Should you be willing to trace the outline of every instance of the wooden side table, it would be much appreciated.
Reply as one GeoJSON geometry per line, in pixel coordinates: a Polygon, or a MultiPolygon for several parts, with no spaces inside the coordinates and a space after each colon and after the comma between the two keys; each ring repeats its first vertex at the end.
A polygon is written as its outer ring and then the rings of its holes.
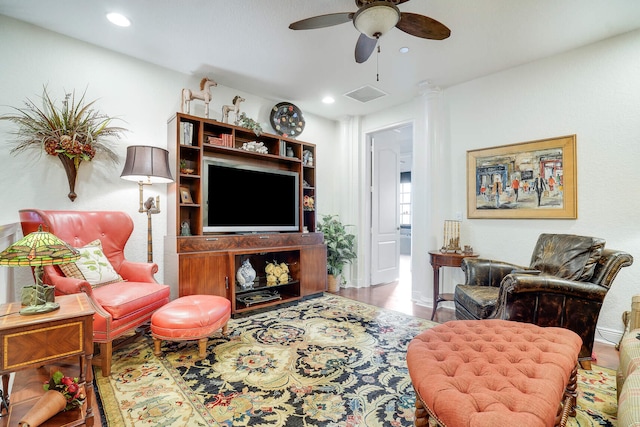
{"type": "MultiPolygon", "coordinates": [[[[86,294],[76,294],[56,297],[56,302],[60,303],[60,309],[48,313],[26,316],[20,315],[21,303],[17,302],[0,305],[0,375],[2,375],[3,391],[6,396],[8,389],[8,378],[10,373],[27,369],[39,368],[44,365],[76,357],[79,365],[79,383],[84,383],[86,398],[85,409],[62,413],[49,420],[55,425],[76,426],[85,425],[89,427],[93,426],[93,374],[91,363],[93,352],[93,319],[94,311],[86,294]],[[75,419],[69,420],[70,413],[76,411],[75,419]],[[64,422],[55,422],[59,416],[64,418],[64,422]]],[[[1,419],[0,426],[17,426],[20,419],[37,399],[30,399],[24,402],[10,401],[8,416],[1,419]]]]}
{"type": "Polygon", "coordinates": [[[453,293],[448,293],[440,294],[440,267],[460,267],[463,259],[470,257],[476,258],[479,254],[449,253],[443,253],[439,251],[429,251],[430,258],[430,262],[433,268],[434,274],[433,300],[434,302],[431,318],[432,321],[434,318],[438,303],[442,301],[453,301],[453,293]]]}

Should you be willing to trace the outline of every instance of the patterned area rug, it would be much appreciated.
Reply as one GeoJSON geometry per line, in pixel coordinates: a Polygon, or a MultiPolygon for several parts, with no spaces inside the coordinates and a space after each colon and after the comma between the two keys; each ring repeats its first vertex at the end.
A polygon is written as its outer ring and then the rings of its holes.
{"type": "MultiPolygon", "coordinates": [[[[228,336],[215,335],[209,339],[207,359],[197,360],[197,342],[163,343],[164,357],[154,357],[152,339],[148,335],[115,353],[111,377],[103,378],[96,367],[96,380],[103,419],[111,426],[267,426],[344,427],[413,426],[415,397],[405,362],[406,346],[412,338],[435,323],[331,295],[326,295],[281,308],[230,320],[228,336]]],[[[615,372],[595,367],[590,371],[581,371],[579,388],[578,417],[569,421],[569,426],[615,426],[615,372]]]]}

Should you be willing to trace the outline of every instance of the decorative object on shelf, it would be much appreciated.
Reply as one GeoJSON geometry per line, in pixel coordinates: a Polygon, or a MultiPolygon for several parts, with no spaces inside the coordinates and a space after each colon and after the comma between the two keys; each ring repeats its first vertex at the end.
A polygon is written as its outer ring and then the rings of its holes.
{"type": "Polygon", "coordinates": [[[92,105],[97,101],[85,102],[86,90],[77,101],[75,95],[75,91],[66,94],[61,109],[50,96],[45,85],[42,97],[43,108],[39,107],[28,98],[25,102],[25,107],[21,108],[13,107],[17,114],[0,116],[0,120],[7,120],[16,124],[19,128],[14,132],[16,145],[11,151],[12,155],[30,148],[44,151],[48,154],[59,158],[66,172],[70,191],[67,197],[72,201],[76,200],[75,185],[78,169],[82,161],[90,161],[99,153],[103,153],[115,165],[118,161],[118,156],[107,144],[108,137],[120,138],[126,129],[109,125],[114,119],[95,110],[92,105]]]}
{"type": "Polygon", "coordinates": [[[312,196],[306,195],[305,195],[303,199],[303,209],[306,211],[313,211],[314,209],[314,199],[312,196]]]}
{"type": "Polygon", "coordinates": [[[79,378],[65,377],[60,371],[56,371],[48,382],[43,387],[46,392],[19,421],[18,425],[24,427],[35,427],[40,425],[60,412],[74,409],[80,407],[86,398],[84,390],[79,383],[79,378]]]}
{"type": "Polygon", "coordinates": [[[183,221],[181,224],[181,236],[191,236],[190,225],[188,221],[183,221]]]}
{"type": "Polygon", "coordinates": [[[288,102],[282,102],[277,104],[272,108],[270,116],[271,125],[278,134],[294,138],[301,134],[305,126],[305,122],[301,110],[293,104],[288,102]]]}
{"type": "Polygon", "coordinates": [[[74,409],[81,406],[85,399],[84,389],[80,386],[78,377],[65,377],[61,371],[55,371],[51,377],[48,383],[42,387],[47,391],[56,391],[60,393],[64,396],[66,403],[64,410],[66,411],[74,409]]]}
{"type": "Polygon", "coordinates": [[[180,162],[180,172],[183,174],[191,174],[195,171],[194,170],[193,168],[189,168],[187,164],[187,161],[183,159],[181,159],[180,162]]]}
{"type": "Polygon", "coordinates": [[[314,161],[312,152],[309,150],[303,150],[303,165],[308,166],[313,166],[314,161]]]}
{"type": "Polygon", "coordinates": [[[181,129],[180,136],[180,145],[193,145],[193,123],[189,122],[181,122],[180,125],[181,129]]]}
{"type": "Polygon", "coordinates": [[[461,253],[460,242],[460,221],[450,220],[445,220],[444,225],[444,242],[442,247],[440,250],[441,253],[461,253]]]}
{"type": "Polygon", "coordinates": [[[240,103],[245,101],[245,99],[237,95],[232,99],[232,105],[222,105],[222,119],[223,123],[229,123],[229,119],[228,117],[230,112],[233,111],[235,116],[234,124],[238,124],[239,117],[240,111],[240,103]]]}
{"type": "Polygon", "coordinates": [[[267,262],[266,265],[265,270],[267,282],[267,286],[273,286],[281,284],[286,284],[290,282],[291,278],[289,275],[289,268],[287,264],[283,262],[279,263],[275,260],[271,263],[267,262]]]}
{"type": "Polygon", "coordinates": [[[253,283],[256,278],[256,271],[252,266],[249,259],[245,259],[237,271],[236,276],[236,280],[242,289],[253,289],[253,283]]]}
{"type": "Polygon", "coordinates": [[[295,157],[295,155],[293,149],[293,148],[288,146],[286,149],[286,156],[289,157],[295,157]]]}
{"type": "Polygon", "coordinates": [[[53,311],[59,308],[59,303],[47,301],[46,296],[46,288],[54,288],[43,283],[43,265],[59,265],[71,263],[78,260],[80,256],[78,251],[51,233],[42,231],[42,226],[39,226],[38,231],[29,234],[11,245],[0,254],[0,265],[9,267],[28,266],[34,267],[35,285],[35,301],[31,299],[31,303],[20,311],[20,315],[28,315],[45,313],[53,311]]]}
{"type": "Polygon", "coordinates": [[[209,104],[212,99],[212,96],[210,92],[211,87],[216,87],[217,83],[211,79],[206,77],[201,80],[200,85],[200,91],[193,91],[187,88],[182,88],[182,106],[181,108],[183,113],[190,114],[190,101],[196,99],[204,101],[205,107],[205,117],[209,118],[209,104]]]}
{"type": "Polygon", "coordinates": [[[473,253],[473,248],[469,245],[465,245],[463,250],[462,253],[466,255],[474,254],[473,253]]]}
{"type": "Polygon", "coordinates": [[[258,136],[262,133],[262,129],[261,125],[251,118],[249,118],[243,111],[240,115],[237,121],[238,125],[251,130],[258,136]]]}
{"type": "Polygon", "coordinates": [[[194,202],[188,187],[181,186],[180,189],[180,197],[181,203],[186,204],[193,204],[194,202]]]}
{"type": "Polygon", "coordinates": [[[339,287],[338,281],[342,284],[346,283],[345,279],[341,277],[343,270],[345,264],[350,263],[357,258],[356,249],[356,236],[348,232],[345,225],[339,219],[338,215],[324,215],[319,223],[317,228],[319,232],[323,233],[325,242],[327,246],[327,271],[329,275],[329,281],[333,280],[331,276],[337,280],[334,283],[338,286],[334,288],[329,288],[329,292],[336,292],[339,287]]]}
{"type": "Polygon", "coordinates": [[[152,231],[152,224],[151,215],[156,214],[160,212],[160,207],[159,196],[156,196],[155,203],[153,199],[143,202],[143,186],[155,183],[169,183],[173,181],[168,162],[168,151],[157,147],[136,145],[127,147],[127,153],[124,167],[120,177],[126,180],[137,181],[139,185],[139,199],[140,203],[139,210],[140,213],[147,213],[148,232],[147,245],[147,254],[148,262],[153,262],[152,231]]]}
{"type": "Polygon", "coordinates": [[[39,426],[49,419],[65,409],[67,402],[66,398],[61,392],[54,390],[50,390],[44,393],[31,408],[19,421],[18,425],[22,427],[34,427],[39,426]]]}
{"type": "Polygon", "coordinates": [[[236,297],[237,300],[243,303],[248,307],[254,304],[256,304],[276,300],[281,300],[282,298],[276,290],[269,291],[261,291],[244,294],[240,295],[236,297]]]}
{"type": "Polygon", "coordinates": [[[264,144],[263,142],[249,141],[251,142],[246,142],[240,147],[242,150],[260,153],[264,154],[268,154],[268,149],[264,144]]]}

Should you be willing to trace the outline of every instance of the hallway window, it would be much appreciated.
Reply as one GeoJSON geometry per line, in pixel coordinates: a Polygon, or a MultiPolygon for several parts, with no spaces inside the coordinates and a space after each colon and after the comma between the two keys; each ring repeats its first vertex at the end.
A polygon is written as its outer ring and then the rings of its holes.
{"type": "Polygon", "coordinates": [[[401,227],[411,227],[411,172],[402,172],[400,182],[400,223],[401,227]]]}

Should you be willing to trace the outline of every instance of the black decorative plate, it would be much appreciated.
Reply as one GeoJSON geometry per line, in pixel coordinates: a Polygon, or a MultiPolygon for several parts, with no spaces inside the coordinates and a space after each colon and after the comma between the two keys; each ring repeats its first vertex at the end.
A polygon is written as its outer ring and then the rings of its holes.
{"type": "Polygon", "coordinates": [[[301,134],[305,126],[305,121],[299,108],[293,104],[286,102],[282,102],[277,104],[272,108],[270,116],[271,125],[278,134],[290,137],[295,137],[301,134]]]}

